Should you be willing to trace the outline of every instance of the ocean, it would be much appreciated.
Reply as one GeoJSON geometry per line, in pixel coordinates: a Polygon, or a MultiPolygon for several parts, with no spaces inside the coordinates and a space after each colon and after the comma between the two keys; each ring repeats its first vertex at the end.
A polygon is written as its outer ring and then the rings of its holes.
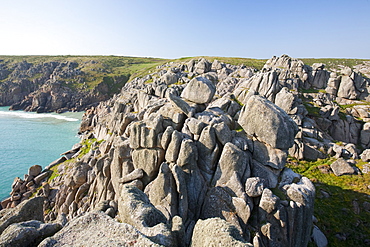
{"type": "Polygon", "coordinates": [[[59,114],[53,113],[41,114],[19,111],[8,111],[9,107],[0,107],[0,201],[8,197],[11,190],[12,183],[15,177],[24,178],[24,174],[28,173],[28,168],[33,165],[37,164],[46,167],[50,163],[60,157],[60,154],[72,148],[74,144],[79,142],[79,138],[77,134],[83,112],[70,112],[59,114]]]}

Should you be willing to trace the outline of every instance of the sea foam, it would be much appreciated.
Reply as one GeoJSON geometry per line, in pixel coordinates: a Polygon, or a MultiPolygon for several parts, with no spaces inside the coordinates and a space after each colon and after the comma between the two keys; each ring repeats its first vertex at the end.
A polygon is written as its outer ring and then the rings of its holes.
{"type": "Polygon", "coordinates": [[[48,118],[53,118],[61,120],[73,122],[75,121],[79,121],[79,119],[65,116],[59,114],[59,115],[51,113],[35,113],[16,111],[0,111],[0,116],[11,117],[25,118],[29,119],[48,118]]]}
{"type": "Polygon", "coordinates": [[[40,113],[16,111],[9,111],[9,106],[4,107],[0,107],[0,188],[0,201],[8,197],[11,190],[12,183],[15,177],[19,177],[23,178],[24,174],[27,174],[29,167],[36,164],[44,167],[60,157],[60,154],[70,149],[76,143],[80,141],[77,135],[81,118],[83,114],[82,112],[66,112],[61,114],[53,113],[40,113]]]}

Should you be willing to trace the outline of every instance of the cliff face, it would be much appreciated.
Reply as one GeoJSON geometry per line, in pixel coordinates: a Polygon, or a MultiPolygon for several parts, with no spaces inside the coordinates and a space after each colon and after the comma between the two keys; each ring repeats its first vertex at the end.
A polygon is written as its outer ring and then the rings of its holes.
{"type": "MultiPolygon", "coordinates": [[[[366,139],[367,127],[357,119],[351,108],[345,118],[341,119],[338,102],[344,102],[362,106],[366,104],[369,80],[347,67],[342,75],[330,73],[321,65],[306,66],[299,60],[283,56],[270,59],[261,71],[257,72],[252,68],[203,59],[179,63],[170,63],[157,67],[156,71],[125,84],[120,94],[86,111],[81,124],[82,141],[60,159],[51,164],[43,171],[38,167],[31,169],[25,179],[15,180],[11,197],[0,203],[9,216],[19,203],[28,199],[35,192],[44,198],[44,221],[64,225],[66,221],[71,221],[69,225],[53,236],[44,240],[39,246],[47,246],[77,243],[98,245],[107,241],[115,241],[112,246],[129,243],[133,245],[198,246],[223,245],[252,246],[307,246],[313,230],[321,242],[326,240],[318,228],[313,226],[313,215],[315,188],[311,181],[286,167],[288,154],[297,158],[315,159],[326,156],[351,157],[360,155],[354,144],[366,139]],[[108,229],[119,229],[125,232],[124,239],[118,239],[116,232],[108,229]],[[97,231],[97,225],[102,238],[85,238],[97,231]],[[343,139],[343,145],[335,144],[334,135],[343,139]],[[347,88],[348,93],[342,95],[340,88],[347,88]],[[119,220],[123,224],[118,224],[106,215],[119,220]],[[349,128],[340,128],[341,124],[349,128]]],[[[340,165],[333,165],[332,170],[337,174],[356,171],[340,165]]],[[[10,216],[0,218],[0,225],[10,216]]],[[[369,144],[364,141],[363,148],[369,144]]]]}
{"type": "Polygon", "coordinates": [[[143,63],[148,61],[132,58],[126,60],[122,57],[46,57],[29,56],[31,57],[6,57],[0,58],[0,105],[7,106],[11,106],[10,110],[20,110],[42,112],[82,111],[95,104],[108,99],[122,87],[127,81],[131,75],[127,69],[135,63],[143,63]],[[124,68],[117,72],[117,68],[125,67],[124,68]]]}

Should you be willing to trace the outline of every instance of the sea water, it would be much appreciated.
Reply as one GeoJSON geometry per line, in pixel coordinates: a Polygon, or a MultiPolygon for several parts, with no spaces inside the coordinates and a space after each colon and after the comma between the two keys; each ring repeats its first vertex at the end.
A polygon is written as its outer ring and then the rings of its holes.
{"type": "Polygon", "coordinates": [[[24,178],[24,174],[28,173],[28,168],[33,165],[41,165],[43,168],[53,161],[59,158],[60,154],[72,148],[79,140],[77,133],[83,113],[79,113],[69,112],[61,114],[51,113],[41,114],[19,111],[9,111],[9,107],[0,107],[0,201],[8,197],[11,190],[12,183],[15,177],[24,178]]]}

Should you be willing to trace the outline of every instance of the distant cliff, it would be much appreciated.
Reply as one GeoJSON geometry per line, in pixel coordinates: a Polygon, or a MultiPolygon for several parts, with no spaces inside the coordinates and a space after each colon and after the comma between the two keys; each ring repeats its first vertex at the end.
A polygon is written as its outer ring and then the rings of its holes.
{"type": "Polygon", "coordinates": [[[0,59],[0,105],[5,106],[11,106],[11,110],[20,110],[40,112],[46,112],[81,111],[99,102],[109,99],[115,93],[119,92],[120,88],[124,85],[135,72],[162,61],[161,59],[120,57],[110,56],[105,57],[101,56],[91,57],[58,56],[54,57],[44,56],[2,56],[0,59]]]}

